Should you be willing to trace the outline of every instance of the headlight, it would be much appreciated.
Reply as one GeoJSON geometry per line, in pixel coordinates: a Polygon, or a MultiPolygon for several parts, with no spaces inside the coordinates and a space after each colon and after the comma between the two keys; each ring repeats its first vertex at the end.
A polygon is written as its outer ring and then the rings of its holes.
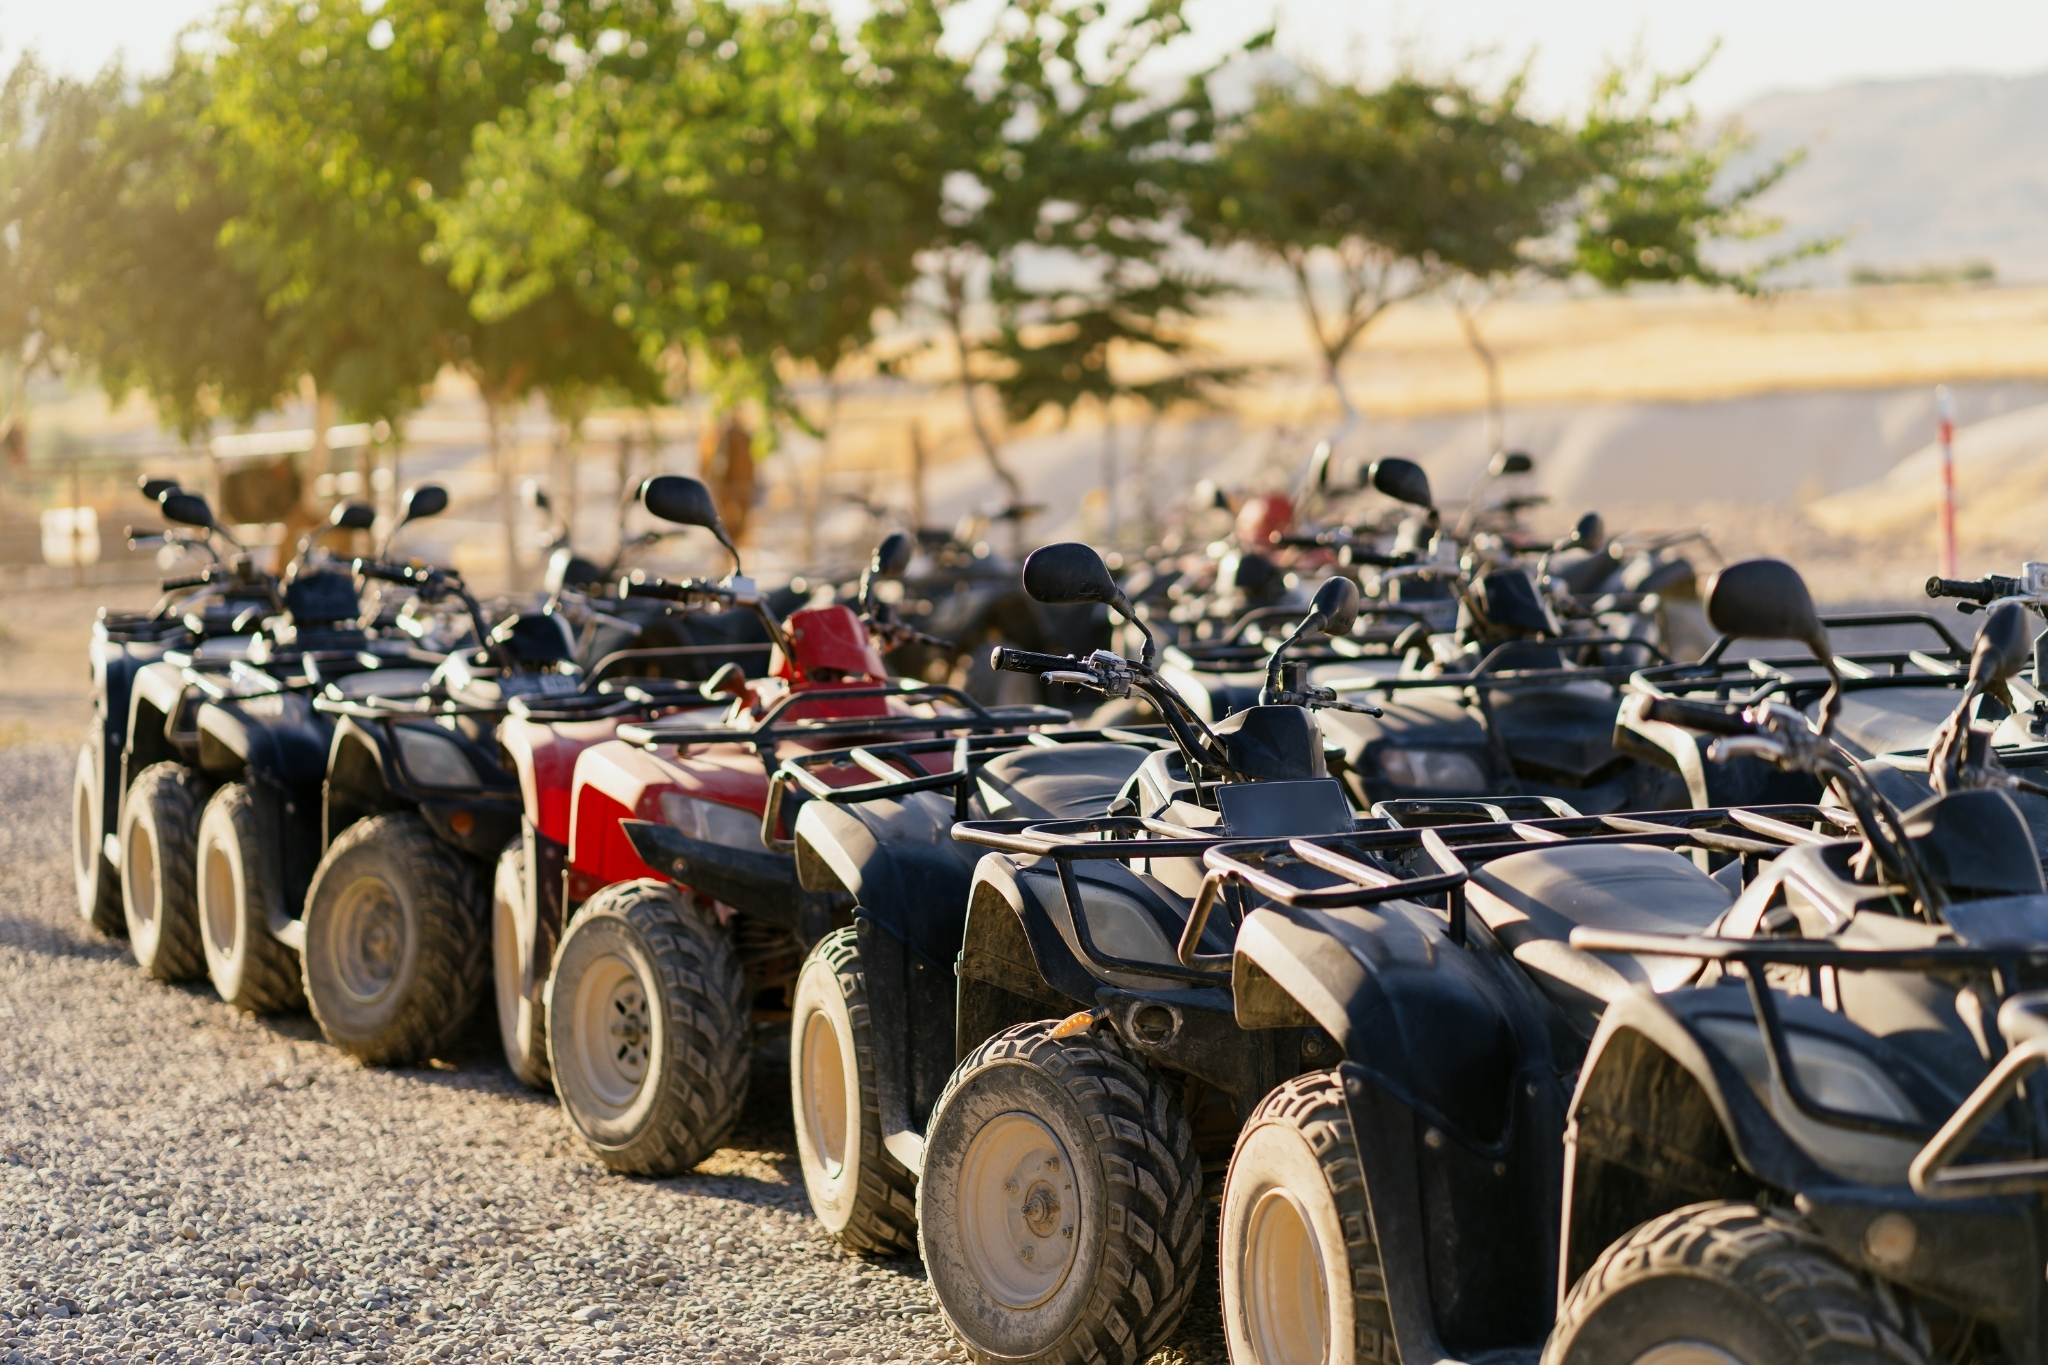
{"type": "Polygon", "coordinates": [[[418,785],[431,788],[468,788],[480,784],[475,772],[459,744],[431,730],[413,726],[395,726],[396,740],[402,765],[407,775],[418,785]]]}
{"type": "Polygon", "coordinates": [[[1456,750],[1386,747],[1379,752],[1378,762],[1387,779],[1396,786],[1415,790],[1476,792],[1485,790],[1488,784],[1484,770],[1470,754],[1456,750]]]}
{"type": "Polygon", "coordinates": [[[671,790],[660,792],[659,803],[665,822],[687,836],[726,847],[757,849],[761,846],[761,815],[692,797],[671,790]]]}

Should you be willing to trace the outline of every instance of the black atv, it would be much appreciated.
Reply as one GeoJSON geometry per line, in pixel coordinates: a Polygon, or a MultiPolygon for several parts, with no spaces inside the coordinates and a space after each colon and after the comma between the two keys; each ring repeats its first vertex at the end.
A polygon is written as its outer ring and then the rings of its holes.
{"type": "Polygon", "coordinates": [[[162,579],[159,600],[146,613],[98,612],[89,649],[95,722],[79,752],[73,788],[73,866],[81,915],[99,932],[114,936],[128,932],[122,901],[122,812],[131,783],[154,761],[191,757],[178,727],[166,725],[176,710],[176,689],[157,688],[146,711],[140,752],[130,752],[136,678],[172,650],[220,660],[240,653],[263,620],[278,609],[276,584],[244,554],[224,563],[214,546],[213,517],[169,479],[144,478],[139,484],[144,497],[161,508],[172,524],[159,533],[128,534],[131,549],[152,545],[204,556],[209,562],[197,572],[162,579]]]}
{"type": "MultiPolygon", "coordinates": [[[[635,534],[627,532],[627,512],[645,504],[646,480],[620,508],[617,550],[602,564],[576,552],[570,542],[568,525],[555,515],[546,491],[534,485],[528,495],[532,505],[550,518],[553,534],[544,584],[546,613],[561,615],[573,633],[575,661],[589,674],[603,667],[607,677],[665,677],[693,683],[706,682],[729,662],[749,677],[761,676],[774,643],[751,609],[673,611],[668,603],[646,597],[621,597],[615,589],[631,560],[688,529],[671,523],[635,534]]],[[[766,593],[765,606],[776,620],[802,605],[805,595],[786,586],[766,593]]]]}
{"type": "MultiPolygon", "coordinates": [[[[1591,1364],[1648,1360],[1869,1362],[2039,1357],[2044,1305],[2039,1103],[2011,1104],[2017,1079],[2041,1061],[2038,984],[2048,966],[2048,898],[2028,829],[1979,742],[1961,785],[1903,813],[1877,791],[1859,765],[1801,711],[1772,701],[1748,709],[1642,694],[1630,703],[1655,721],[1723,737],[1715,758],[1760,758],[1828,782],[1844,804],[1608,818],[1605,836],[1546,821],[1426,830],[1425,858],[1403,857],[1378,836],[1225,847],[1207,857],[1214,876],[1269,898],[1239,925],[1229,963],[1238,1022],[1254,1029],[1313,1019],[1342,1046],[1341,1065],[1292,1079],[1263,1101],[1238,1139],[1224,1188],[1221,1245],[1225,1326],[1235,1361],[1440,1359],[1512,1354],[1591,1364]],[[1389,874],[1463,877],[1435,910],[1323,911],[1313,901],[1332,884],[1384,889],[1389,874]],[[1695,854],[1724,864],[1712,878],[1654,849],[1657,827],[1712,816],[1723,826],[1686,832],[1695,854]]],[[[1709,601],[1715,625],[1733,635],[1810,640],[1823,670],[1835,665],[1803,585],[1786,565],[1756,560],[1724,572],[1709,601]]],[[[1954,721],[1965,732],[1973,694],[1997,689],[2025,661],[2025,633],[2006,626],[1981,638],[1954,721]]]]}
{"type": "MultiPolygon", "coordinates": [[[[414,654],[404,643],[369,639],[354,624],[359,605],[349,575],[322,558],[315,543],[280,585],[250,569],[245,556],[230,570],[217,565],[190,581],[205,583],[187,602],[183,633],[174,643],[157,630],[109,630],[103,617],[94,652],[106,717],[81,760],[77,843],[85,843],[91,810],[83,796],[94,742],[118,749],[110,800],[98,812],[117,824],[106,858],[119,867],[118,905],[136,961],[154,978],[175,981],[210,973],[231,1002],[250,1008],[279,1008],[297,999],[296,981],[249,961],[230,918],[205,921],[198,906],[210,889],[216,908],[245,883],[263,904],[287,894],[294,874],[301,890],[311,862],[294,862],[290,826],[317,808],[325,746],[250,740],[250,724],[277,727],[307,715],[307,694],[337,677],[379,669],[381,676],[408,677],[414,654]],[[126,692],[125,725],[112,724],[113,704],[126,692]],[[117,640],[116,635],[156,635],[151,641],[117,640]]],[[[202,498],[171,490],[161,500],[170,520],[225,538],[202,498]]],[[[374,518],[366,504],[338,507],[330,529],[360,530],[374,518]]]]}

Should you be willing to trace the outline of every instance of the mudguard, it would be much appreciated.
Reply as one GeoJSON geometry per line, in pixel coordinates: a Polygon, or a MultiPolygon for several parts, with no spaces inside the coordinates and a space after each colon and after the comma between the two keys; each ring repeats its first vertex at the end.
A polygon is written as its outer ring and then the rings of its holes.
{"type": "Polygon", "coordinates": [[[142,666],[135,674],[131,685],[120,788],[123,793],[144,768],[161,761],[189,761],[195,755],[197,735],[186,712],[197,709],[188,699],[189,689],[182,666],[164,660],[142,666]]]}
{"type": "Polygon", "coordinates": [[[401,767],[388,734],[392,723],[343,717],[335,726],[322,802],[322,844],[324,848],[356,821],[391,812],[418,812],[441,841],[466,855],[491,865],[507,845],[521,836],[522,809],[518,781],[476,743],[462,740],[472,770],[481,781],[476,788],[446,791],[415,786],[401,767]]]}
{"type": "Polygon", "coordinates": [[[291,692],[205,702],[198,708],[198,765],[211,780],[243,782],[253,798],[267,838],[276,839],[283,878],[281,903],[288,918],[298,918],[319,859],[324,780],[332,741],[333,723],[313,708],[308,698],[291,692]]]}
{"type": "MultiPolygon", "coordinates": [[[[765,922],[805,930],[804,894],[797,880],[794,857],[761,849],[745,849],[694,839],[663,823],[628,819],[619,824],[642,863],[703,896],[765,922]]],[[[822,936],[822,930],[804,935],[807,944],[822,936]]]]}
{"type": "MultiPolygon", "coordinates": [[[[1760,1186],[1792,1201],[1844,1260],[2012,1330],[2029,1331],[2041,1308],[2041,1229],[2031,1202],[2017,1197],[1929,1201],[1917,1199],[1903,1180],[1873,1184],[1845,1178],[1824,1168],[1781,1124],[1759,1093],[1769,1077],[1748,1078],[1708,1030],[1731,1018],[1756,1027],[1745,990],[1698,988],[1659,996],[1639,990],[1610,1005],[1590,1048],[1572,1103],[1565,1145],[1566,1184],[1559,1256],[1560,1292],[1577,1280],[1607,1246],[1643,1221],[1684,1205],[1714,1199],[1755,1200],[1760,1186]],[[1874,1263],[1864,1245],[1867,1226],[1887,1211],[1907,1211],[1918,1232],[1917,1248],[1906,1265],[1874,1263]]],[[[1890,1050],[1806,997],[1778,998],[1786,1026],[1862,1043],[1859,1050],[1879,1058],[1890,1050]]],[[[1932,1122],[1939,1122],[1960,1098],[1896,1052],[1885,1069],[1932,1122]]],[[[1901,1172],[1918,1143],[1874,1136],[1848,1135],[1859,1143],[1894,1143],[1901,1172]]]]}
{"type": "Polygon", "coordinates": [[[1232,972],[1240,1026],[1265,1029],[1311,1019],[1336,1039],[1345,1059],[1340,1068],[1365,1176],[1401,1359],[1429,1361],[1524,1345],[1547,1332],[1556,1304],[1555,1236],[1559,1221],[1566,1092],[1560,1078],[1577,1058],[1567,1028],[1477,924],[1468,949],[1451,944],[1443,915],[1416,905],[1390,901],[1378,908],[1322,912],[1263,907],[1250,913],[1238,933],[1232,972]]]}
{"type": "Polygon", "coordinates": [[[89,649],[92,693],[96,714],[95,733],[86,741],[94,747],[94,765],[98,775],[102,830],[112,831],[118,828],[124,785],[121,766],[129,732],[132,693],[136,676],[144,667],[161,659],[172,638],[182,639],[182,630],[164,632],[166,639],[117,638],[104,620],[96,623],[89,649]]]}
{"type": "Polygon", "coordinates": [[[334,727],[328,718],[315,711],[306,696],[290,693],[277,693],[211,701],[201,704],[197,715],[199,767],[211,776],[225,778],[244,773],[286,789],[317,791],[325,776],[334,727]]]}
{"type": "Polygon", "coordinates": [[[963,937],[975,852],[950,838],[955,811],[951,795],[932,792],[848,807],[812,800],[800,807],[794,829],[796,869],[803,886],[811,892],[851,895],[866,987],[883,1144],[908,1168],[919,1170],[924,1127],[957,1059],[952,1026],[960,986],[953,970],[963,937]]]}

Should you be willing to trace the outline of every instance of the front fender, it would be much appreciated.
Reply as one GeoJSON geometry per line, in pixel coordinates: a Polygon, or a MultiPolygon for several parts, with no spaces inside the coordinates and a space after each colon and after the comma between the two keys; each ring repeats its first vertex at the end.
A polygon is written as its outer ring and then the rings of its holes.
{"type": "MultiPolygon", "coordinates": [[[[1905,1183],[1863,1183],[1828,1171],[1783,1127],[1729,1054],[1703,1028],[1703,1020],[1754,1020],[1742,991],[1705,988],[1657,996],[1641,989],[1610,1005],[1591,1047],[1572,1104],[1565,1145],[1566,1189],[1560,1256],[1560,1289],[1568,1288],[1611,1243],[1642,1222],[1685,1205],[1714,1199],[1755,1200],[1761,1186],[1791,1199],[1844,1260],[1974,1315],[2005,1323],[2030,1316],[2040,1296],[2042,1250],[2029,1201],[2015,1198],[1929,1201],[1917,1198],[1905,1183]],[[1886,1211],[1906,1211],[1918,1230],[1918,1248],[1905,1265],[1876,1263],[1864,1245],[1867,1226],[1886,1211]]],[[[1791,999],[1781,1003],[1788,1021],[1817,1031],[1825,1020],[1791,999]]]]}
{"type": "Polygon", "coordinates": [[[287,692],[250,697],[209,701],[199,708],[198,719],[200,767],[209,774],[223,777],[243,772],[291,792],[316,793],[325,776],[333,735],[333,723],[314,709],[305,697],[287,692]]]}
{"type": "Polygon", "coordinates": [[[807,891],[849,893],[859,906],[858,913],[910,948],[921,960],[948,971],[960,950],[975,862],[974,852],[950,837],[955,813],[951,795],[915,793],[901,800],[878,800],[851,807],[818,800],[805,802],[797,816],[794,835],[797,876],[807,891]]]}
{"type": "Polygon", "coordinates": [[[1336,1040],[1346,1060],[1340,1067],[1364,1171],[1401,1358],[1434,1361],[1539,1341],[1554,1315],[1566,1088],[1560,1079],[1577,1059],[1569,1029],[1482,928],[1473,924],[1469,948],[1453,944],[1441,913],[1397,901],[1375,908],[1318,912],[1266,906],[1252,912],[1239,929],[1233,959],[1233,991],[1242,1028],[1270,1029],[1311,1019],[1336,1040]]]}

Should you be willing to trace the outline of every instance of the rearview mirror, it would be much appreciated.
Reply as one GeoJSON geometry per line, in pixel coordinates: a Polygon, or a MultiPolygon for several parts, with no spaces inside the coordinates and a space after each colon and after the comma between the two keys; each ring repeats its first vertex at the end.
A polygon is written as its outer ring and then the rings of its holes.
{"type": "Polygon", "coordinates": [[[1376,462],[1371,466],[1369,477],[1372,487],[1395,500],[1420,508],[1433,509],[1433,499],[1427,473],[1413,461],[1397,457],[1390,457],[1376,462]]]}
{"type": "Polygon", "coordinates": [[[1820,705],[1820,734],[1830,733],[1839,704],[1841,684],[1827,632],[1815,608],[1804,580],[1792,566],[1776,559],[1761,558],[1741,562],[1720,570],[1707,590],[1706,609],[1710,623],[1722,634],[1738,638],[1799,640],[1828,671],[1832,684],[1820,705]]]}
{"type": "Polygon", "coordinates": [[[359,502],[348,502],[337,505],[330,516],[330,523],[334,528],[355,531],[369,530],[374,524],[376,515],[375,510],[370,504],[359,502]]]}
{"type": "Polygon", "coordinates": [[[878,545],[871,558],[868,573],[871,579],[900,579],[909,566],[914,550],[914,543],[909,535],[901,532],[893,532],[878,545]]]}
{"type": "Polygon", "coordinates": [[[1573,530],[1559,548],[1564,549],[1582,548],[1595,551],[1603,549],[1607,545],[1603,519],[1598,512],[1588,512],[1579,519],[1573,530]]]}
{"type": "Polygon", "coordinates": [[[1356,583],[1348,577],[1332,576],[1319,588],[1312,602],[1312,615],[1322,617],[1321,632],[1335,638],[1348,635],[1355,624],[1360,606],[1360,595],[1356,583]]]}
{"type": "Polygon", "coordinates": [[[665,475],[647,479],[640,485],[636,496],[649,513],[666,522],[709,529],[739,565],[739,554],[724,526],[715,501],[709,489],[699,480],[683,476],[665,475]]]}
{"type": "Polygon", "coordinates": [[[180,483],[174,479],[158,477],[143,476],[137,481],[141,495],[147,500],[153,503],[159,503],[165,493],[180,491],[180,483]]]}
{"type": "Polygon", "coordinates": [[[710,491],[701,481],[683,476],[666,475],[645,480],[639,490],[639,501],[654,516],[673,523],[723,531],[722,521],[710,491]]]}
{"type": "Polygon", "coordinates": [[[159,503],[164,516],[167,520],[180,524],[206,529],[214,529],[216,524],[209,505],[202,496],[174,488],[161,496],[159,503]]]}
{"type": "Polygon", "coordinates": [[[1535,464],[1532,456],[1522,451],[1505,451],[1496,455],[1489,465],[1488,473],[1494,477],[1503,477],[1525,475],[1533,471],[1535,464]]]}
{"type": "Polygon", "coordinates": [[[1049,605],[1069,605],[1094,602],[1118,607],[1124,596],[1099,555],[1089,546],[1074,542],[1065,542],[1041,547],[1027,557],[1023,570],[1023,581],[1027,594],[1037,601],[1049,605]]]}
{"type": "Polygon", "coordinates": [[[1974,643],[1969,673],[1970,690],[1981,693],[1996,688],[2020,673],[2029,660],[2032,640],[2026,610],[2019,603],[2009,600],[1996,605],[1988,615],[1974,643]]]}
{"type": "Polygon", "coordinates": [[[1717,631],[1737,638],[1798,640],[1807,644],[1820,657],[1830,652],[1828,638],[1802,577],[1790,565],[1775,559],[1762,558],[1740,562],[1723,569],[1709,586],[1706,607],[1709,620],[1717,631]]]}
{"type": "Polygon", "coordinates": [[[445,488],[437,484],[424,484],[407,491],[401,503],[400,524],[437,515],[445,510],[449,503],[449,496],[445,488]]]}

